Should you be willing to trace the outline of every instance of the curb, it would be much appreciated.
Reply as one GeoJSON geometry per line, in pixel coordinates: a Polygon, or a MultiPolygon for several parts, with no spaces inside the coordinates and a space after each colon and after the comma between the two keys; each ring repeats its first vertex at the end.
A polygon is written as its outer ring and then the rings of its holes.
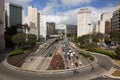
{"type": "MultiPolygon", "coordinates": [[[[98,60],[94,55],[95,60],[91,63],[82,67],[70,69],[60,70],[49,70],[51,71],[45,70],[27,70],[17,67],[14,66],[9,64],[7,61],[7,57],[10,55],[8,55],[4,61],[3,63],[5,67],[6,67],[12,70],[24,72],[31,73],[44,74],[61,74],[66,73],[64,74],[73,72],[74,69],[78,69],[76,70],[80,71],[84,69],[88,69],[90,67],[88,66],[95,65],[98,61],[98,60]]],[[[86,52],[85,50],[84,52],[86,52]]],[[[93,55],[92,54],[92,56],[93,56],[93,55]]]]}

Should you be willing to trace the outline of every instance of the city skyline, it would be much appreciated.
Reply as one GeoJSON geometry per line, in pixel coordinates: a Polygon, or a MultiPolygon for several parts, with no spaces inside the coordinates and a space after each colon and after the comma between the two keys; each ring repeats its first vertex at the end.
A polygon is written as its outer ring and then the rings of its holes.
{"type": "Polygon", "coordinates": [[[47,21],[51,22],[55,22],[56,23],[58,27],[59,27],[63,26],[60,24],[77,24],[77,16],[76,16],[78,12],[81,8],[86,8],[86,7],[91,9],[92,13],[92,17],[93,15],[92,19],[94,23],[98,23],[96,22],[100,19],[100,15],[104,12],[111,12],[115,11],[116,7],[117,3],[118,5],[119,0],[107,0],[103,1],[99,0],[75,0],[77,1],[68,0],[70,1],[66,0],[45,0],[41,1],[37,0],[6,0],[6,2],[10,2],[14,3],[21,4],[25,7],[25,12],[26,16],[24,22],[26,23],[28,21],[27,16],[27,6],[30,5],[37,8],[42,11],[47,15],[47,21]]]}

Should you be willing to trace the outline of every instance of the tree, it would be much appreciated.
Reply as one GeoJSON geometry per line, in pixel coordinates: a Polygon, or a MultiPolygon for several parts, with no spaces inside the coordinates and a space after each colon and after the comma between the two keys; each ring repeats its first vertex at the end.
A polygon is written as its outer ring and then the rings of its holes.
{"type": "Polygon", "coordinates": [[[115,49],[115,53],[119,56],[120,56],[120,46],[119,46],[115,49]]]}
{"type": "Polygon", "coordinates": [[[10,27],[6,27],[5,30],[5,41],[6,45],[5,43],[6,47],[6,48],[13,47],[14,46],[14,42],[13,44],[11,39],[13,35],[17,34],[17,26],[12,26],[10,27]]]}
{"type": "Polygon", "coordinates": [[[91,34],[92,42],[94,42],[96,44],[101,40],[103,39],[104,35],[101,33],[97,33],[95,34],[91,34]]]}
{"type": "Polygon", "coordinates": [[[119,44],[120,44],[120,31],[117,31],[115,30],[111,32],[110,37],[114,43],[119,44]]]}
{"type": "Polygon", "coordinates": [[[87,34],[85,35],[80,36],[82,37],[78,37],[78,42],[82,45],[90,43],[89,42],[89,34],[87,34]]]}
{"type": "Polygon", "coordinates": [[[36,35],[30,34],[19,33],[15,35],[12,37],[12,42],[16,44],[17,44],[18,47],[23,47],[27,45],[34,45],[36,42],[36,38],[38,37],[34,36],[36,35]]]}

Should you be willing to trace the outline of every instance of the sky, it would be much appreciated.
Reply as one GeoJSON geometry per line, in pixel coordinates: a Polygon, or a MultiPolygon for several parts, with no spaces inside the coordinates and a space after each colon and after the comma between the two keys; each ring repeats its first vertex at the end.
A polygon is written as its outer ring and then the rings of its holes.
{"type": "Polygon", "coordinates": [[[31,6],[38,8],[38,10],[43,11],[47,16],[47,21],[50,22],[55,22],[58,28],[62,28],[63,24],[77,24],[77,15],[78,11],[82,8],[90,8],[92,11],[92,22],[97,24],[98,20],[100,19],[100,15],[104,12],[111,12],[111,13],[116,10],[116,6],[120,1],[120,0],[5,0],[5,2],[7,2],[19,4],[24,6],[25,12],[25,16],[26,14],[24,21],[26,24],[28,20],[27,15],[27,7],[28,5],[31,6]]]}

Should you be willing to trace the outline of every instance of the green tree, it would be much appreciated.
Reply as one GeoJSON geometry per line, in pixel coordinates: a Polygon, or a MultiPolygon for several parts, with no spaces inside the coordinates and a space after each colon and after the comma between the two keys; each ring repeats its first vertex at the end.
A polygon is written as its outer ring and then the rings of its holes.
{"type": "Polygon", "coordinates": [[[115,53],[119,56],[120,56],[120,46],[119,46],[115,49],[115,53]]]}
{"type": "Polygon", "coordinates": [[[92,42],[96,44],[105,37],[104,36],[102,33],[97,33],[95,34],[91,34],[92,42]]]}
{"type": "Polygon", "coordinates": [[[16,44],[17,44],[18,47],[23,47],[27,45],[34,45],[36,42],[36,38],[38,38],[34,35],[32,34],[28,34],[21,33],[14,35],[12,38],[12,42],[16,44]]]}
{"type": "Polygon", "coordinates": [[[120,44],[120,31],[117,31],[115,30],[111,32],[110,36],[113,42],[118,43],[116,44],[120,44]]]}
{"type": "Polygon", "coordinates": [[[84,35],[80,37],[78,37],[78,43],[82,44],[80,45],[88,44],[89,42],[89,34],[85,35],[84,35]]]}

